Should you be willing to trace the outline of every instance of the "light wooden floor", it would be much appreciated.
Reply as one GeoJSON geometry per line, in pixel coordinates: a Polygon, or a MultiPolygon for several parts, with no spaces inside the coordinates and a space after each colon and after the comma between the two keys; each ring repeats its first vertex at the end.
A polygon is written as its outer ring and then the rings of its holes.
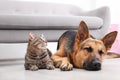
{"type": "Polygon", "coordinates": [[[71,71],[60,71],[59,69],[51,70],[47,70],[43,69],[45,70],[33,71],[28,71],[24,70],[24,66],[23,65],[24,61],[18,62],[12,62],[14,64],[11,64],[11,62],[4,63],[1,63],[0,66],[0,80],[120,80],[120,59],[108,59],[110,60],[105,60],[103,61],[102,70],[98,71],[88,71],[80,69],[74,69],[71,71]]]}
{"type": "MultiPolygon", "coordinates": [[[[1,62],[0,60],[0,80],[120,80],[120,58],[116,59],[108,59],[104,60],[102,66],[102,70],[98,71],[88,71],[81,69],[74,69],[71,71],[60,71],[59,69],[51,70],[41,70],[33,72],[34,71],[28,71],[24,70],[24,60],[22,61],[3,61],[1,62]]],[[[27,44],[0,44],[0,59],[9,59],[20,58],[24,58],[24,57],[26,50],[27,44]]],[[[56,43],[49,43],[48,45],[48,49],[49,47],[53,53],[56,51],[56,43]]]]}

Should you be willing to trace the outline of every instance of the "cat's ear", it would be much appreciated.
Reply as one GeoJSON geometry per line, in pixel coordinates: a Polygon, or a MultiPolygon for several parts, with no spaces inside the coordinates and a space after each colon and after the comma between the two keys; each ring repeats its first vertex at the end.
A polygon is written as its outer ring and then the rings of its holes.
{"type": "Polygon", "coordinates": [[[40,36],[40,37],[43,41],[47,42],[46,37],[45,39],[43,32],[40,36]]]}
{"type": "Polygon", "coordinates": [[[44,39],[44,37],[43,32],[41,35],[40,33],[40,38],[43,39],[44,39]]]}
{"type": "Polygon", "coordinates": [[[30,41],[34,39],[35,38],[33,33],[30,32],[28,38],[30,41]]]}
{"type": "Polygon", "coordinates": [[[41,38],[45,38],[43,34],[43,32],[40,36],[41,38]]]}

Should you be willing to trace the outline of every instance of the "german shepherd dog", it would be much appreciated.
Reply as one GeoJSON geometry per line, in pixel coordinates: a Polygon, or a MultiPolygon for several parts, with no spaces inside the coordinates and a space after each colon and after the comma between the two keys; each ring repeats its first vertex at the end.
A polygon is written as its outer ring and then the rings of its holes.
{"type": "Polygon", "coordinates": [[[107,53],[107,52],[111,47],[114,42],[117,35],[117,31],[112,32],[106,35],[100,40],[94,39],[90,37],[89,31],[87,26],[85,22],[83,21],[81,21],[79,25],[78,31],[77,32],[75,31],[67,31],[59,38],[58,43],[57,51],[51,58],[53,61],[56,68],[59,68],[64,71],[69,71],[73,69],[73,67],[89,70],[93,71],[100,70],[101,68],[101,64],[102,60],[106,57],[107,53]]]}

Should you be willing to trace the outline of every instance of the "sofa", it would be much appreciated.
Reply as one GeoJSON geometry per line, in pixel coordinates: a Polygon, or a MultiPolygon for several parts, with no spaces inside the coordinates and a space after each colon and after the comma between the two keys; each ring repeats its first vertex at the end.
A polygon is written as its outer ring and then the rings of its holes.
{"type": "Polygon", "coordinates": [[[57,41],[61,34],[67,30],[77,30],[79,24],[82,20],[86,22],[89,28],[90,32],[92,36],[98,39],[101,39],[107,32],[109,28],[110,22],[110,12],[108,7],[102,7],[94,10],[86,11],[76,6],[68,4],[44,2],[23,1],[18,1],[10,0],[12,1],[6,0],[8,1],[1,0],[3,1],[0,1],[0,40],[1,44],[2,42],[9,43],[13,42],[15,43],[20,42],[25,43],[23,42],[27,42],[27,36],[29,32],[32,32],[38,34],[43,33],[46,37],[48,41],[52,42],[57,41]]]}
{"type": "Polygon", "coordinates": [[[120,80],[119,73],[120,75],[120,67],[119,69],[120,63],[120,59],[118,59],[104,60],[103,63],[102,70],[98,71],[88,71],[81,69],[77,69],[75,68],[71,71],[65,71],[67,72],[61,71],[62,70],[56,68],[55,70],[45,70],[47,69],[36,71],[28,71],[24,69],[24,58],[26,51],[27,46],[28,34],[30,32],[32,32],[36,34],[40,34],[43,33],[47,39],[48,41],[48,48],[54,53],[56,50],[57,44],[56,40],[57,41],[61,34],[67,30],[77,30],[80,21],[84,20],[87,24],[89,28],[91,35],[96,38],[99,39],[104,36],[107,32],[109,28],[110,22],[110,12],[108,7],[102,7],[94,10],[86,11],[85,11],[78,7],[73,5],[67,4],[50,3],[44,2],[46,3],[40,2],[27,1],[13,0],[1,0],[0,3],[0,80],[52,80],[120,80]]]}

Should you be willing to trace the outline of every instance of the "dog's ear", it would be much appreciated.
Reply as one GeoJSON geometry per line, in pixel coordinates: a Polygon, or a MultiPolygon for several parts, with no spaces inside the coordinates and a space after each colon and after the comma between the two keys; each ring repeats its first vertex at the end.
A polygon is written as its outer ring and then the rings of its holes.
{"type": "Polygon", "coordinates": [[[83,41],[88,38],[90,37],[89,30],[85,22],[83,21],[81,21],[79,25],[79,26],[76,37],[79,41],[83,41]]]}
{"type": "Polygon", "coordinates": [[[109,50],[114,42],[116,38],[117,34],[117,31],[112,31],[114,32],[111,32],[106,35],[102,38],[102,40],[106,48],[106,50],[109,50]]]}

